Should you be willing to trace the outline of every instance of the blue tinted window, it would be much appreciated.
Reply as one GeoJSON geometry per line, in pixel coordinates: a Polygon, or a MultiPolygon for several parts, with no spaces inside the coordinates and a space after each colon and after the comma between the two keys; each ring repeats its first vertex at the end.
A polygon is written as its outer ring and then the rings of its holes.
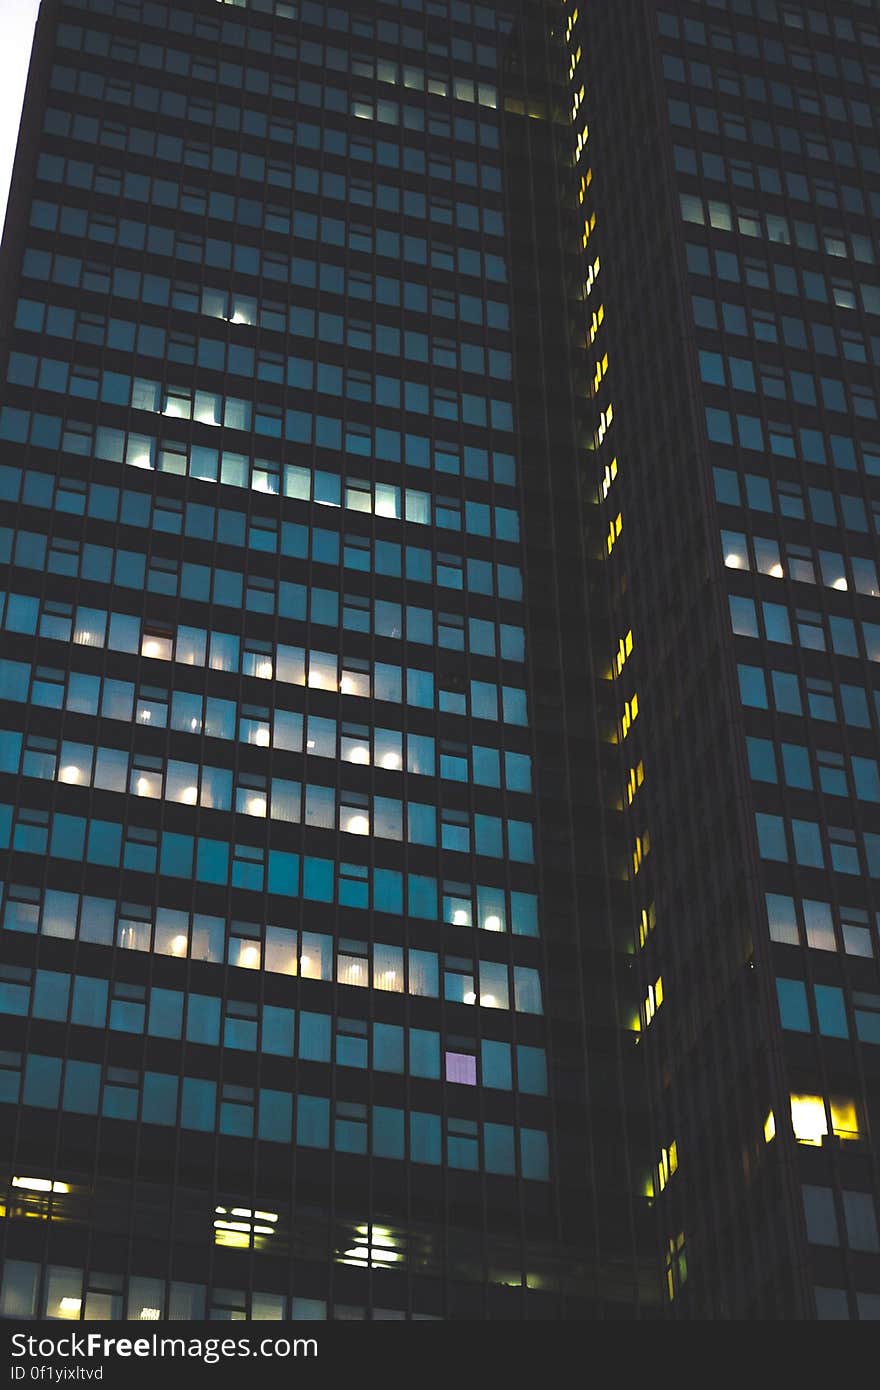
{"type": "Polygon", "coordinates": [[[848,1027],[843,992],[840,988],[816,984],[814,991],[820,1034],[831,1037],[844,1038],[848,1037],[848,1027]]]}
{"type": "Polygon", "coordinates": [[[796,1031],[811,1032],[811,1027],[807,1000],[806,987],[802,981],[777,978],[776,985],[780,1016],[783,1028],[796,1031]]]}

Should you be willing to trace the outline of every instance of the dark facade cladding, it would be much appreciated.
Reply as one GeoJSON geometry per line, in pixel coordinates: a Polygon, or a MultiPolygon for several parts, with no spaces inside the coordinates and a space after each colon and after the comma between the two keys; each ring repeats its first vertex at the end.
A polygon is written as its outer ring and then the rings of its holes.
{"type": "Polygon", "coordinates": [[[880,1314],[877,1140],[880,1062],[880,588],[878,14],[861,0],[470,4],[468,0],[328,6],[309,0],[43,0],[25,106],[0,276],[0,555],[4,568],[0,669],[2,1316],[13,1318],[876,1319],[880,1314]]]}
{"type": "Polygon", "coordinates": [[[622,642],[616,661],[619,707],[631,730],[623,742],[636,917],[643,914],[638,958],[669,1312],[684,1318],[877,1318],[880,1314],[880,1249],[877,1235],[880,1007],[878,968],[880,612],[876,566],[880,525],[880,277],[878,273],[880,25],[874,4],[718,0],[704,4],[591,5],[577,25],[587,112],[587,302],[599,418],[598,474],[604,498],[611,610],[622,642]]]}

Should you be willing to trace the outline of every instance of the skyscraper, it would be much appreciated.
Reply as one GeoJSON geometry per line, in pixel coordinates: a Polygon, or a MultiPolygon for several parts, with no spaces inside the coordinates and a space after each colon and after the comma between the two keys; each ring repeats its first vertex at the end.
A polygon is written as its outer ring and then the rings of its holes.
{"type": "Polygon", "coordinates": [[[11,336],[2,424],[10,590],[5,612],[4,757],[10,830],[5,915],[5,1084],[21,1118],[9,1129],[5,1312],[53,1317],[588,1317],[658,1302],[656,1280],[639,1280],[621,1069],[632,1048],[615,1026],[613,902],[606,882],[577,478],[579,429],[568,342],[555,151],[568,132],[551,125],[555,50],[541,7],[346,5],[84,2],[43,5],[8,226],[4,316],[11,336]],[[498,102],[505,65],[511,67],[511,131],[498,102]],[[587,1122],[586,1028],[595,1090],[587,1122]]]}
{"type": "Polygon", "coordinates": [[[597,391],[597,454],[617,658],[635,917],[641,921],[638,963],[669,1312],[686,1317],[878,1318],[880,1285],[877,1226],[878,1010],[880,611],[877,573],[880,331],[878,102],[880,38],[876,5],[716,0],[705,4],[590,5],[570,27],[575,108],[587,93],[575,119],[583,159],[589,370],[597,391]]]}
{"type": "Polygon", "coordinates": [[[880,1305],[876,1162],[880,833],[877,720],[878,312],[877,16],[867,3],[470,3],[466,0],[326,6],[313,0],[43,0],[24,115],[0,281],[4,602],[0,670],[4,884],[0,992],[5,1208],[1,1315],[15,1318],[872,1318],[880,1305]]]}

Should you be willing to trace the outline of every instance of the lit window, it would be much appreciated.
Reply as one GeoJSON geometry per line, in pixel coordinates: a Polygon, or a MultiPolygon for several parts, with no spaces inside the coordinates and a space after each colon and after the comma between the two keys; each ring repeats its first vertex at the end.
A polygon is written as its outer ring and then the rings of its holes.
{"type": "Polygon", "coordinates": [[[267,1239],[277,1233],[278,1213],[265,1210],[242,1207],[215,1206],[214,1244],[227,1247],[259,1249],[267,1244],[267,1239]]]}
{"type": "Polygon", "coordinates": [[[141,643],[141,655],[149,658],[170,661],[173,657],[173,643],[171,637],[154,631],[145,630],[141,643]]]}
{"type": "Polygon", "coordinates": [[[472,1086],[476,1085],[476,1057],[470,1054],[448,1051],[445,1054],[445,1078],[447,1082],[472,1086]]]}
{"type": "Polygon", "coordinates": [[[860,1138],[858,1117],[855,1102],[847,1098],[832,1097],[827,1108],[823,1097],[815,1095],[794,1095],[790,1097],[792,1124],[795,1137],[799,1142],[818,1146],[829,1133],[842,1140],[855,1140],[860,1138]]]}
{"type": "Polygon", "coordinates": [[[339,983],[362,987],[369,987],[370,977],[368,949],[365,943],[342,939],[339,944],[339,952],[337,962],[337,979],[339,983]]]}
{"type": "Polygon", "coordinates": [[[404,1239],[395,1235],[389,1227],[363,1225],[356,1227],[349,1248],[337,1254],[338,1262],[362,1268],[393,1268],[405,1260],[405,1254],[403,1250],[404,1239]]]}

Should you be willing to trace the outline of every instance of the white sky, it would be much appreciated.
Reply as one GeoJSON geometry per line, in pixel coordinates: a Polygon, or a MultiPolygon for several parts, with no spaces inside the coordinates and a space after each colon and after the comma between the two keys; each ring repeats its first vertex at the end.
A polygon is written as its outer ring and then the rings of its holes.
{"type": "Polygon", "coordinates": [[[0,227],[4,220],[23,100],[34,28],[39,7],[39,0],[0,0],[0,53],[3,57],[2,76],[0,83],[0,227]]]}

